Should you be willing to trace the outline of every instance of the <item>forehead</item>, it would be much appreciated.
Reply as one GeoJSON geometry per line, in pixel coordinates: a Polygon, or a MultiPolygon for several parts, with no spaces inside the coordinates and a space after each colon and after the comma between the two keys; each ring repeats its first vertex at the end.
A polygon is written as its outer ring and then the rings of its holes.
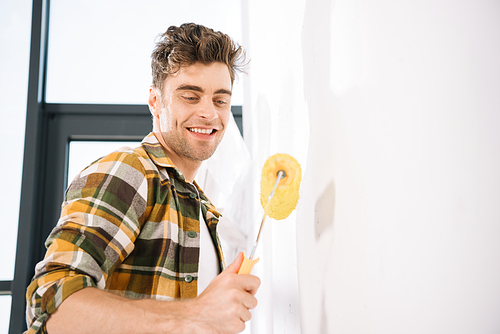
{"type": "Polygon", "coordinates": [[[183,67],[175,74],[166,78],[165,83],[166,89],[172,91],[183,85],[197,86],[207,91],[215,91],[223,89],[226,90],[231,91],[232,86],[231,79],[228,67],[224,63],[215,62],[210,64],[195,63],[195,64],[183,67]]]}

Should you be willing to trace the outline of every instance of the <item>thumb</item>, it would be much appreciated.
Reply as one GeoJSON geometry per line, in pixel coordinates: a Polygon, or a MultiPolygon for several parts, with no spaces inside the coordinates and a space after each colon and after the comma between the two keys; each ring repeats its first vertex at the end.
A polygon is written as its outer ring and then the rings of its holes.
{"type": "Polygon", "coordinates": [[[237,257],[222,273],[238,273],[239,269],[240,268],[243,261],[243,254],[244,253],[240,252],[237,257]]]}

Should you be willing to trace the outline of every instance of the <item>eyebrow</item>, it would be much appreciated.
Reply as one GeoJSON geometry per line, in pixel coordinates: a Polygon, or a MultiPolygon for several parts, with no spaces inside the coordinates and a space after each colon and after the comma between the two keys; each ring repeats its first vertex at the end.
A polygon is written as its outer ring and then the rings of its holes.
{"type": "MultiPolygon", "coordinates": [[[[199,86],[194,85],[190,85],[184,84],[186,85],[182,85],[176,88],[177,91],[194,91],[202,93],[204,93],[204,89],[203,89],[199,86]]],[[[230,96],[232,95],[232,92],[230,90],[224,89],[217,89],[219,90],[215,91],[215,94],[226,94],[230,96]]]]}

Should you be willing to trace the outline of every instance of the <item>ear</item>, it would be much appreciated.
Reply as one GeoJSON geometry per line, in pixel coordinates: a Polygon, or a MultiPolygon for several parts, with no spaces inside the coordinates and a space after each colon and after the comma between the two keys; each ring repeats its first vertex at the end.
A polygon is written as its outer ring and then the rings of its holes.
{"type": "Polygon", "coordinates": [[[156,89],[154,86],[150,86],[149,91],[148,105],[151,113],[155,119],[158,116],[160,112],[160,98],[161,98],[159,94],[157,94],[156,89]]]}

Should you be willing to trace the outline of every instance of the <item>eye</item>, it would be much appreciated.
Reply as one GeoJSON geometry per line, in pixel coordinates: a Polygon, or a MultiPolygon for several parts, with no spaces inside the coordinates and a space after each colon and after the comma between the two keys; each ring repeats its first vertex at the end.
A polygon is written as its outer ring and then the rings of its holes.
{"type": "Polygon", "coordinates": [[[183,99],[189,102],[196,102],[198,99],[198,97],[191,95],[186,95],[181,97],[183,98],[183,99]]]}
{"type": "Polygon", "coordinates": [[[214,99],[214,104],[218,105],[219,106],[224,106],[230,103],[229,102],[227,99],[214,99]]]}

